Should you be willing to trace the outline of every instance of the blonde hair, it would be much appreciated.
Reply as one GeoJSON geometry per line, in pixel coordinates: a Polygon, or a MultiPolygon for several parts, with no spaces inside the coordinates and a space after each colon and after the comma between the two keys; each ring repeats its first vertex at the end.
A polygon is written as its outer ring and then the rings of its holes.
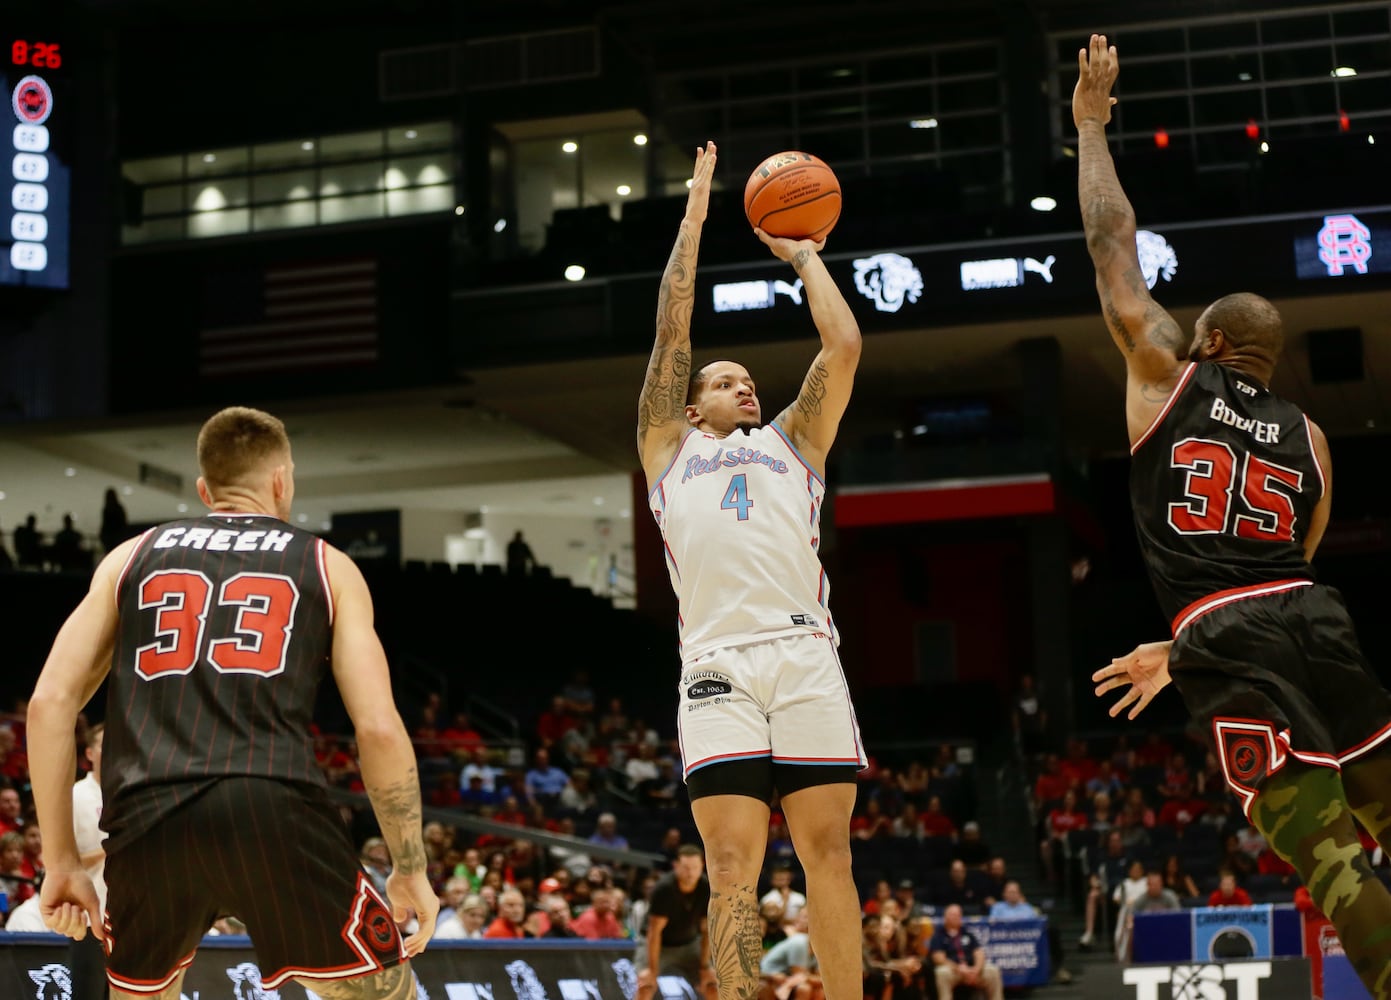
{"type": "Polygon", "coordinates": [[[271,414],[247,407],[227,407],[206,420],[198,436],[197,453],[201,473],[210,488],[243,484],[268,458],[284,455],[288,457],[290,443],[283,423],[271,414]]]}

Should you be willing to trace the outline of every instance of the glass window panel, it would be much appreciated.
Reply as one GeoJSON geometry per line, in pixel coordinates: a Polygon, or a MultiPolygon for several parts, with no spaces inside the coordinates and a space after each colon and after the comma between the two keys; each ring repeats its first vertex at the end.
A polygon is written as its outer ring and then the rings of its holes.
{"type": "Polygon", "coordinates": [[[865,96],[867,116],[871,119],[896,118],[904,121],[932,117],[937,109],[931,86],[925,83],[868,92],[865,96]]]}
{"type": "MultiPolygon", "coordinates": [[[[318,142],[318,150],[322,160],[333,160],[361,159],[381,156],[383,151],[384,137],[381,130],[369,131],[322,137],[318,142]]],[[[291,144],[293,148],[285,151],[306,155],[299,148],[299,144],[291,144]]],[[[262,166],[262,156],[259,150],[264,147],[258,147],[257,158],[258,167],[262,166]]]]}
{"type": "MultiPolygon", "coordinates": [[[[578,206],[578,155],[564,153],[553,139],[518,141],[514,146],[516,188],[515,195],[517,238],[520,247],[530,251],[540,250],[545,245],[546,229],[556,208],[578,206]]],[[[689,176],[693,159],[688,158],[683,169],[684,176],[689,176]]]]}
{"type": "Polygon", "coordinates": [[[122,170],[123,175],[130,180],[142,184],[148,184],[164,181],[182,180],[183,156],[165,156],[124,162],[122,170]]]}
{"type": "Polygon", "coordinates": [[[858,127],[851,129],[842,129],[808,132],[803,133],[801,140],[801,148],[840,170],[842,166],[865,158],[864,140],[863,131],[858,127]]]}
{"type": "MultiPolygon", "coordinates": [[[[1139,63],[1126,63],[1124,75],[1119,77],[1115,92],[1122,101],[1129,95],[1188,88],[1187,70],[1181,57],[1176,57],[1170,60],[1139,63]]],[[[1075,79],[1065,88],[1069,103],[1075,79]]]]}
{"type": "Polygon", "coordinates": [[[1250,119],[1261,120],[1263,115],[1259,93],[1255,91],[1239,91],[1196,94],[1193,99],[1194,121],[1195,126],[1230,126],[1236,129],[1242,129],[1250,119]]]}
{"type": "Polygon", "coordinates": [[[386,195],[387,211],[388,216],[397,216],[436,212],[453,211],[455,204],[453,184],[442,184],[434,186],[407,190],[388,191],[386,195]]]}
{"type": "Polygon", "coordinates": [[[863,71],[860,62],[846,60],[810,67],[798,67],[796,71],[796,85],[799,92],[845,89],[860,86],[863,81],[863,71]]]}
{"type": "Polygon", "coordinates": [[[1341,108],[1355,117],[1373,112],[1383,112],[1391,109],[1391,82],[1384,78],[1368,78],[1359,77],[1338,80],[1336,90],[1341,108]]]}
{"type": "Polygon", "coordinates": [[[347,194],[357,194],[380,190],[383,186],[382,166],[379,161],[362,163],[342,163],[325,166],[319,172],[320,194],[324,196],[339,196],[347,194]]]}
{"type": "MultiPolygon", "coordinates": [[[[452,156],[445,152],[409,157],[394,158],[389,162],[384,178],[385,187],[389,189],[437,184],[453,181],[453,171],[452,156]]],[[[581,142],[581,150],[586,149],[588,142],[581,142]]]]}
{"type": "Polygon", "coordinates": [[[387,131],[387,145],[390,152],[409,153],[420,149],[451,145],[453,140],[451,125],[446,121],[393,128],[387,131]]]}
{"type": "MultiPolygon", "coordinates": [[[[838,125],[859,120],[863,114],[863,104],[859,93],[845,93],[803,97],[798,101],[797,124],[802,127],[832,124],[838,125]]],[[[789,120],[779,124],[790,124],[789,120]]]]}
{"type": "Polygon", "coordinates": [[[1258,82],[1260,77],[1260,61],[1258,55],[1254,53],[1229,54],[1193,59],[1190,65],[1191,78],[1194,88],[1223,87],[1258,82]]]}
{"type": "Polygon", "coordinates": [[[937,152],[936,129],[916,129],[908,127],[905,121],[895,123],[872,126],[869,133],[870,153],[871,158],[933,155],[937,152]]]}
{"type": "Polygon", "coordinates": [[[1295,117],[1337,115],[1338,107],[1335,90],[1331,80],[1326,83],[1267,88],[1266,98],[1271,120],[1295,117]]]}
{"type": "Polygon", "coordinates": [[[122,230],[122,242],[126,245],[174,240],[181,240],[185,238],[185,218],[181,216],[176,218],[152,220],[147,220],[139,227],[124,226],[122,230]]]}
{"type": "Polygon", "coordinates": [[[318,224],[316,203],[310,201],[282,204],[253,208],[252,224],[253,230],[260,231],[290,228],[312,227],[318,224]]]}
{"type": "Polygon", "coordinates": [[[1221,23],[1190,26],[1188,30],[1189,47],[1191,51],[1214,50],[1228,51],[1239,48],[1255,46],[1259,43],[1258,27],[1256,21],[1232,21],[1221,23]]]}
{"type": "Polygon", "coordinates": [[[697,76],[670,77],[665,79],[662,84],[664,103],[669,106],[692,103],[720,101],[725,98],[725,79],[721,76],[715,75],[697,76]]]}
{"type": "Polygon", "coordinates": [[[247,146],[194,152],[187,155],[187,177],[194,178],[241,173],[246,171],[249,159],[247,146]]]}
{"type": "Polygon", "coordinates": [[[1000,102],[999,81],[992,79],[977,81],[943,82],[938,84],[939,112],[949,113],[967,110],[982,109],[998,109],[1000,102]]]}
{"type": "Polygon", "coordinates": [[[731,104],[728,109],[729,117],[729,128],[734,129],[788,128],[792,120],[792,104],[790,99],[773,99],[769,100],[731,104]]]}
{"type": "Polygon", "coordinates": [[[1360,36],[1383,34],[1391,30],[1391,6],[1380,4],[1370,9],[1336,12],[1333,16],[1333,35],[1339,39],[1354,39],[1360,36]]]}
{"type": "Polygon", "coordinates": [[[947,76],[988,73],[993,74],[997,71],[999,60],[999,48],[993,46],[974,46],[939,50],[936,54],[936,76],[947,76]]]}
{"type": "Polygon", "coordinates": [[[731,73],[728,82],[730,100],[745,98],[758,98],[789,93],[792,88],[792,71],[788,68],[771,68],[748,72],[731,73]]]}
{"type": "Polygon", "coordinates": [[[1334,54],[1328,45],[1321,45],[1312,47],[1266,52],[1264,57],[1267,79],[1273,82],[1292,81],[1303,78],[1316,79],[1330,77],[1335,65],[1334,54]]]}
{"type": "Polygon", "coordinates": [[[1162,128],[1170,131],[1188,127],[1189,112],[1186,99],[1179,97],[1129,98],[1117,105],[1116,118],[1120,129],[1126,132],[1147,132],[1162,128]]]}
{"type": "Polygon", "coordinates": [[[713,135],[723,134],[727,129],[724,118],[724,109],[719,107],[691,108],[665,114],[664,119],[667,134],[676,145],[683,148],[689,146],[693,149],[704,142],[713,135]]]}
{"type": "Polygon", "coordinates": [[[301,140],[258,145],[252,147],[252,169],[257,171],[285,167],[302,167],[314,164],[316,141],[307,137],[301,140]]]}
{"type": "Polygon", "coordinates": [[[183,211],[185,190],[182,184],[175,185],[155,186],[144,188],[142,211],[145,216],[158,215],[183,211]]]}
{"type": "Polygon", "coordinates": [[[867,65],[867,81],[874,84],[896,82],[918,81],[927,82],[935,76],[934,65],[934,54],[929,51],[893,56],[875,59],[867,65]]]}
{"type": "Polygon", "coordinates": [[[188,183],[187,194],[190,209],[195,212],[219,211],[224,209],[245,206],[249,201],[249,180],[244,177],[226,177],[188,183]]]}
{"type": "MultiPolygon", "coordinates": [[[[1116,45],[1121,58],[1153,55],[1171,59],[1186,49],[1184,30],[1178,27],[1168,28],[1139,28],[1131,30],[1119,29],[1114,37],[1108,37],[1108,43],[1116,45]]],[[[1071,49],[1071,61],[1075,67],[1077,49],[1086,46],[1086,34],[1078,32],[1080,41],[1071,49]]]]}
{"type": "MultiPolygon", "coordinates": [[[[769,131],[761,130],[754,132],[743,132],[730,135],[720,146],[720,158],[716,178],[717,186],[725,179],[732,183],[736,182],[741,191],[749,172],[763,160],[778,152],[799,149],[805,139],[788,130],[769,131]]],[[[684,158],[679,177],[684,189],[684,180],[690,176],[693,159],[688,155],[684,158]]]]}
{"type": "Polygon", "coordinates": [[[1271,16],[1264,19],[1261,24],[1261,39],[1266,45],[1282,43],[1307,42],[1330,38],[1330,19],[1326,13],[1300,16],[1282,17],[1271,16]]]}
{"type": "Polygon", "coordinates": [[[646,150],[632,143],[630,130],[624,129],[586,135],[581,148],[581,168],[585,189],[583,197],[583,204],[607,203],[614,207],[615,213],[620,202],[636,197],[645,197],[646,150]],[[622,185],[629,189],[628,195],[620,195],[617,190],[622,185]]]}
{"type": "MultiPolygon", "coordinates": [[[[1360,74],[1373,72],[1391,70],[1391,40],[1383,39],[1374,41],[1338,41],[1335,46],[1335,65],[1340,66],[1350,66],[1360,74]]],[[[1387,103],[1391,105],[1391,84],[1384,80],[1380,84],[1386,89],[1387,103]]]]}
{"type": "Polygon", "coordinates": [[[192,239],[215,237],[249,232],[249,210],[244,208],[220,211],[197,212],[188,217],[188,237],[192,239]]]}
{"type": "Polygon", "coordinates": [[[992,146],[1001,146],[1003,142],[1003,119],[997,115],[979,115],[941,119],[936,131],[939,135],[938,139],[944,152],[969,148],[992,146]]]}
{"type": "Polygon", "coordinates": [[[364,219],[380,218],[384,215],[383,198],[381,193],[321,199],[319,203],[320,223],[325,225],[364,219]]]}
{"type": "Polygon", "coordinates": [[[253,201],[259,204],[269,202],[308,199],[313,197],[315,189],[315,172],[311,170],[302,170],[252,175],[253,201]]]}

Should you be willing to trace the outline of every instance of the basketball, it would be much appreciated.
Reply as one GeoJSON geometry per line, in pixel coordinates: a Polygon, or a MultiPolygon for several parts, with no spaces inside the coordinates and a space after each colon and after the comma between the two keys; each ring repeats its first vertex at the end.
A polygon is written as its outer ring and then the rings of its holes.
{"type": "Polygon", "coordinates": [[[786,151],[769,157],[754,170],[746,185],[743,204],[750,224],[773,236],[794,239],[823,240],[835,225],[841,212],[842,197],[839,182],[831,168],[816,156],[801,151],[786,151]]]}

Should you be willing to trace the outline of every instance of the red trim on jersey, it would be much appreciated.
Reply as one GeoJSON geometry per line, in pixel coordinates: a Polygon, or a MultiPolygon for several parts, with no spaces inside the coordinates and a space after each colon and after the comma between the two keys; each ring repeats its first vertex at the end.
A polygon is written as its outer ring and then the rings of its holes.
{"type": "Polygon", "coordinates": [[[1374,749],[1391,737],[1391,722],[1362,741],[1337,756],[1337,760],[1341,764],[1355,760],[1374,749]]]}
{"type": "Polygon", "coordinates": [[[1219,607],[1238,601],[1283,592],[1313,585],[1313,581],[1308,579],[1287,579],[1225,590],[1213,593],[1191,603],[1180,611],[1171,624],[1171,630],[1174,637],[1178,636],[1181,631],[1203,616],[1219,607]]]}
{"type": "Polygon", "coordinates": [[[174,982],[181,972],[189,967],[192,963],[196,954],[196,949],[177,963],[173,971],[160,980],[139,980],[123,978],[108,970],[107,974],[108,980],[113,986],[125,992],[155,995],[161,992],[174,982]]]}
{"type": "Polygon", "coordinates": [[[685,766],[684,770],[687,777],[695,770],[707,765],[729,760],[754,759],[765,757],[771,758],[771,748],[765,748],[760,750],[753,750],[727,753],[715,755],[700,759],[685,766]]]}
{"type": "Polygon", "coordinates": [[[1131,445],[1130,451],[1133,456],[1138,450],[1149,438],[1163,421],[1172,408],[1198,366],[1194,363],[1190,362],[1169,397],[1164,406],[1145,431],[1135,443],[1131,445]]]}
{"type": "Polygon", "coordinates": [[[1319,477],[1321,486],[1320,499],[1327,491],[1327,480],[1323,466],[1319,459],[1318,453],[1314,445],[1312,426],[1307,414],[1302,414],[1306,430],[1309,440],[1312,458],[1319,477]]]}
{"type": "Polygon", "coordinates": [[[316,559],[319,573],[328,607],[328,620],[330,627],[334,624],[335,616],[335,604],[329,578],[326,562],[326,542],[321,538],[316,541],[316,559]]]}
{"type": "Polygon", "coordinates": [[[767,426],[779,436],[795,457],[824,489],[825,485],[824,477],[809,464],[792,442],[789,435],[774,421],[767,426]]]}
{"type": "Polygon", "coordinates": [[[683,448],[686,442],[695,430],[694,428],[690,428],[683,435],[680,441],[668,464],[656,481],[656,485],[649,490],[648,496],[650,501],[651,496],[662,483],[671,471],[680,455],[683,448]]]}
{"type": "Polygon", "coordinates": [[[120,590],[133,562],[149,536],[157,530],[158,526],[148,529],[140,535],[136,543],[132,548],[119,574],[115,589],[115,602],[119,611],[120,590]]]}

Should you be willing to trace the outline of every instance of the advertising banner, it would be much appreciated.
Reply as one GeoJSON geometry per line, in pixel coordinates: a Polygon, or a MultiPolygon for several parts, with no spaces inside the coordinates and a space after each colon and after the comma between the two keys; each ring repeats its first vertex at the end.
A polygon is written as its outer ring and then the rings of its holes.
{"type": "Polygon", "coordinates": [[[1310,965],[1306,958],[1290,958],[1259,961],[1204,963],[1168,965],[1098,966],[1081,981],[1082,994],[1089,1000],[1241,1000],[1307,1000],[1311,995],[1310,965]]]}
{"type": "Polygon", "coordinates": [[[988,960],[1000,969],[1005,988],[1047,985],[1051,976],[1050,959],[1047,943],[1047,919],[1017,920],[966,920],[966,925],[981,941],[986,951],[988,960]]]}
{"type": "Polygon", "coordinates": [[[1252,958],[1267,958],[1272,956],[1272,938],[1273,908],[1269,904],[1244,907],[1198,908],[1192,910],[1192,957],[1198,961],[1252,958]]]}

